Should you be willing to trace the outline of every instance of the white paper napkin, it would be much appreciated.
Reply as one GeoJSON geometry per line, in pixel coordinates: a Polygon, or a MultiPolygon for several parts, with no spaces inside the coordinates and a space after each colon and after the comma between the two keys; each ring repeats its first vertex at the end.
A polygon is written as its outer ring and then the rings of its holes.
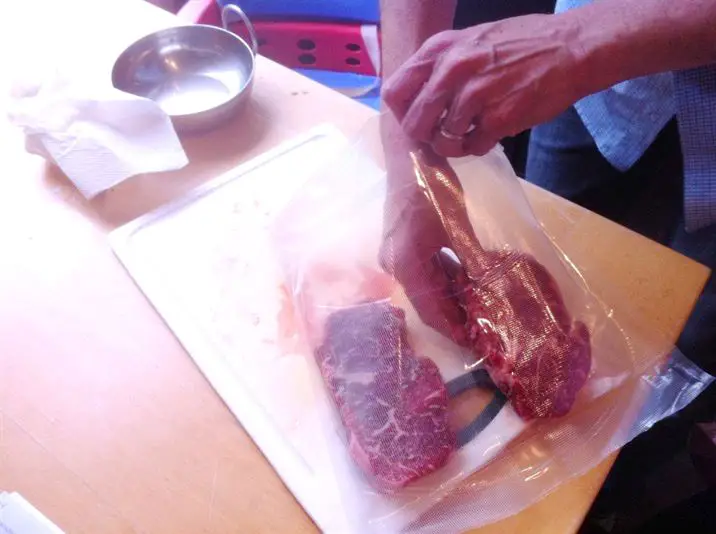
{"type": "Polygon", "coordinates": [[[15,82],[10,94],[9,119],[24,131],[27,150],[57,164],[84,196],[90,198],[132,176],[139,174],[179,169],[187,164],[188,160],[169,117],[155,102],[116,90],[110,83],[92,83],[85,79],[70,79],[54,69],[40,75],[36,73],[15,82]]]}

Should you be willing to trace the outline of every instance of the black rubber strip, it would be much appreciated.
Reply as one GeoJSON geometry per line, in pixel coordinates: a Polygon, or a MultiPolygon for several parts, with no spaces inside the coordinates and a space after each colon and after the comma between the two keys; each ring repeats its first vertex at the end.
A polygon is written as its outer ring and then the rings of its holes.
{"type": "Polygon", "coordinates": [[[461,375],[446,383],[446,388],[450,397],[454,398],[466,391],[475,388],[485,389],[493,391],[497,391],[497,387],[495,386],[486,370],[482,368],[480,368],[461,375]]]}
{"type": "Polygon", "coordinates": [[[455,398],[466,391],[474,388],[478,388],[494,392],[494,397],[477,417],[469,424],[457,432],[458,447],[462,447],[473,439],[493,421],[507,401],[507,397],[497,388],[484,368],[480,368],[461,375],[446,383],[446,388],[450,397],[455,398]]]}
{"type": "Polygon", "coordinates": [[[479,415],[468,425],[457,432],[457,439],[458,449],[469,443],[473,439],[493,421],[507,402],[507,398],[502,392],[498,390],[493,398],[479,415]]]}

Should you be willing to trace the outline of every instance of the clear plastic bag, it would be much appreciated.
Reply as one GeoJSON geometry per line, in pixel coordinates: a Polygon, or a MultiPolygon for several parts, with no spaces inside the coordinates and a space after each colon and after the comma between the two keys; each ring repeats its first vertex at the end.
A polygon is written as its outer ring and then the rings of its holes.
{"type": "Polygon", "coordinates": [[[306,183],[277,220],[273,236],[299,322],[316,361],[314,381],[325,402],[324,429],[345,509],[358,532],[453,532],[475,527],[512,515],[541,498],[563,481],[584,472],[661,419],[684,407],[710,383],[711,378],[679,354],[670,342],[645,327],[624,305],[604,304],[589,289],[575,265],[553,245],[534,216],[517,179],[499,147],[471,164],[469,175],[456,166],[456,173],[423,151],[397,155],[411,161],[410,180],[387,181],[377,118],[306,183]],[[449,242],[419,266],[413,260],[420,255],[407,247],[421,247],[394,229],[412,223],[420,225],[433,216],[449,242]],[[414,197],[428,208],[405,211],[405,198],[414,197]],[[442,287],[427,282],[439,269],[449,282],[442,287]],[[456,325],[453,315],[452,307],[458,311],[462,322],[456,325]]]}

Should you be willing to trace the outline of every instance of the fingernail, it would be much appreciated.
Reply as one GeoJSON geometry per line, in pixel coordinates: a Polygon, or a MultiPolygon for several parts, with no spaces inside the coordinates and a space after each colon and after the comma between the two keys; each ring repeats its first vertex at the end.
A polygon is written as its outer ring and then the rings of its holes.
{"type": "Polygon", "coordinates": [[[456,254],[450,249],[446,247],[442,247],[436,254],[436,259],[439,265],[447,275],[453,282],[458,281],[463,271],[460,261],[456,254]]]}

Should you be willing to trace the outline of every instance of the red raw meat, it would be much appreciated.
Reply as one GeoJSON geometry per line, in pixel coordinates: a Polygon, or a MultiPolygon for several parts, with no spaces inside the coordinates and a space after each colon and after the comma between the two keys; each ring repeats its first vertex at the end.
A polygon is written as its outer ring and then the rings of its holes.
{"type": "Polygon", "coordinates": [[[466,314],[466,331],[474,354],[481,359],[495,384],[508,396],[515,411],[524,419],[555,417],[565,415],[573,407],[578,391],[585,385],[591,366],[590,336],[585,324],[579,321],[572,322],[555,281],[541,264],[527,254],[483,251],[480,257],[484,274],[477,279],[470,279],[453,266],[448,268],[455,277],[455,285],[466,314]]]}
{"type": "MultiPolygon", "coordinates": [[[[591,348],[589,331],[584,323],[577,321],[573,323],[556,282],[545,268],[534,257],[514,251],[487,251],[481,246],[469,218],[461,185],[457,177],[448,166],[430,153],[418,152],[415,159],[418,182],[441,220],[441,227],[435,232],[444,231],[449,237],[451,248],[459,260],[449,270],[466,314],[466,333],[473,352],[484,364],[494,382],[510,400],[514,409],[524,419],[556,417],[566,414],[573,406],[577,393],[585,385],[591,366],[591,348]]],[[[440,257],[445,267],[446,256],[441,251],[440,257]]]]}
{"type": "Polygon", "coordinates": [[[370,303],[337,311],[328,317],[324,342],[316,351],[316,358],[323,378],[337,408],[346,431],[350,454],[378,489],[389,493],[442,467],[457,447],[457,437],[448,425],[448,393],[438,369],[432,360],[417,356],[407,342],[405,312],[387,303],[370,303]]]}

